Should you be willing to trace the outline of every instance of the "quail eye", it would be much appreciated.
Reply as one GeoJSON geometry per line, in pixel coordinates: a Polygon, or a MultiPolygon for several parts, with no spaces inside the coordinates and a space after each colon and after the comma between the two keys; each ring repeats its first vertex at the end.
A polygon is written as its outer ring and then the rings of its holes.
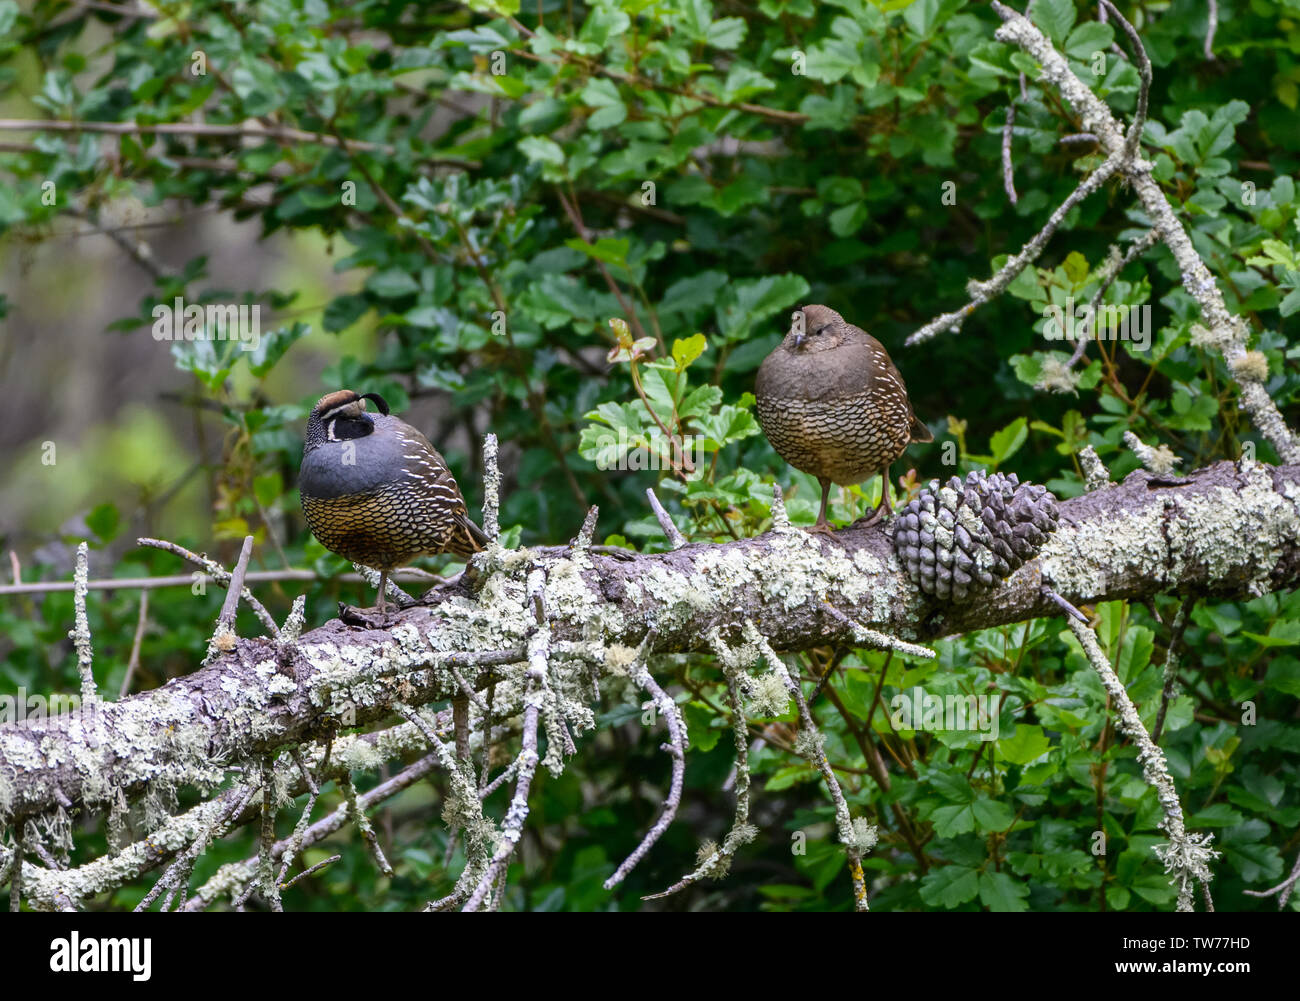
{"type": "Polygon", "coordinates": [[[828,328],[829,324],[824,324],[816,328],[813,332],[814,336],[819,335],[823,332],[828,328]]]}

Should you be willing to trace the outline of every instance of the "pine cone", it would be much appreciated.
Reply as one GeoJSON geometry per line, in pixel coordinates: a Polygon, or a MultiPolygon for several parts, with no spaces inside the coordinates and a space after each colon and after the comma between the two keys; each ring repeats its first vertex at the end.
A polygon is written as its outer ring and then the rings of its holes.
{"type": "Polygon", "coordinates": [[[895,524],[893,540],[895,552],[912,580],[923,590],[941,599],[961,602],[989,590],[1035,556],[1057,524],[1059,513],[1056,497],[1039,484],[1020,484],[1015,474],[996,473],[991,476],[982,470],[969,473],[964,482],[955,475],[942,487],[933,479],[924,491],[901,510],[895,524]]]}

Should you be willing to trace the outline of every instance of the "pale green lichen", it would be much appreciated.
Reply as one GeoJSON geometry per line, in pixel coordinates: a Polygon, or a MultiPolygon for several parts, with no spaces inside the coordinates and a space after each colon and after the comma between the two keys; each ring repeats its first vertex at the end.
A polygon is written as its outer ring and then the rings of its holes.
{"type": "Polygon", "coordinates": [[[1287,484],[1281,493],[1275,490],[1269,468],[1257,464],[1239,465],[1239,484],[1198,493],[1164,493],[1165,505],[1150,503],[1121,512],[1115,516],[1082,520],[1050,537],[1039,558],[1043,579],[1061,592],[1083,597],[1104,596],[1117,578],[1147,581],[1159,589],[1175,584],[1193,572],[1213,580],[1245,576],[1249,593],[1265,593],[1277,564],[1300,533],[1300,515],[1293,485],[1287,484]]]}
{"type": "Polygon", "coordinates": [[[1267,356],[1262,351],[1255,350],[1244,352],[1230,359],[1229,366],[1234,375],[1240,380],[1263,382],[1268,379],[1269,367],[1267,356]]]}
{"type": "Polygon", "coordinates": [[[639,653],[637,648],[611,643],[606,648],[605,652],[604,665],[607,671],[613,675],[626,676],[631,666],[637,662],[639,653]]]}
{"type": "Polygon", "coordinates": [[[864,855],[870,852],[878,842],[878,831],[876,827],[870,824],[866,818],[856,816],[852,821],[852,837],[848,843],[849,847],[854,850],[860,855],[864,855]]]}
{"type": "Polygon", "coordinates": [[[774,671],[769,671],[761,676],[748,678],[750,686],[746,693],[749,711],[756,717],[774,717],[784,715],[789,709],[790,695],[780,675],[774,671]]]}
{"type": "Polygon", "coordinates": [[[820,764],[824,758],[824,749],[825,737],[820,731],[807,729],[801,727],[795,736],[794,749],[798,755],[815,764],[820,764]]]}

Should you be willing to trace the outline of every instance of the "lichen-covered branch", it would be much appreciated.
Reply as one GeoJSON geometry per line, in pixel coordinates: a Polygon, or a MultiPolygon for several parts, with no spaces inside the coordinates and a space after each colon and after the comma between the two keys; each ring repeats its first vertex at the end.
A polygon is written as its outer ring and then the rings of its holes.
{"type": "Polygon", "coordinates": [[[967,286],[970,302],[958,310],[943,315],[927,323],[908,337],[905,343],[910,346],[926,341],[944,331],[957,331],[969,315],[978,307],[998,297],[1028,265],[1037,259],[1051,237],[1063,222],[1068,212],[1098,189],[1120,168],[1119,159],[1109,159],[1084,178],[1076,188],[1054,211],[1039,232],[1015,255],[1008,259],[998,271],[986,281],[970,281],[967,286]]]}
{"type": "MultiPolygon", "coordinates": [[[[996,0],[992,6],[1004,22],[994,35],[1000,41],[1018,46],[1042,65],[1042,82],[1053,85],[1081,119],[1084,128],[1096,135],[1103,152],[1121,166],[1159,238],[1170,250],[1180,270],[1184,289],[1199,306],[1207,330],[1200,342],[1219,351],[1240,387],[1242,404],[1256,427],[1285,463],[1300,463],[1300,441],[1288,427],[1265,388],[1267,370],[1261,373],[1258,365],[1240,363],[1248,356],[1246,344],[1248,330],[1244,321],[1230,313],[1215,280],[1196,251],[1187,232],[1151,172],[1151,164],[1138,158],[1140,120],[1126,135],[1105,103],[1070,69],[1067,60],[1029,19],[996,0]]],[[[1135,49],[1136,64],[1149,78],[1149,63],[1140,41],[1125,20],[1111,7],[1110,12],[1122,25],[1135,49]]],[[[1144,117],[1145,109],[1140,107],[1138,118],[1144,117]]]]}
{"type": "Polygon", "coordinates": [[[1136,707],[1100,645],[1091,627],[1070,618],[1069,625],[1093,668],[1098,674],[1113,704],[1119,728],[1135,745],[1145,781],[1156,789],[1163,816],[1159,825],[1169,836],[1169,842],[1153,849],[1178,886],[1178,911],[1191,911],[1195,884],[1202,884],[1210,910],[1208,884],[1212,878],[1208,864],[1219,853],[1208,846],[1214,834],[1189,834],[1185,828],[1182,808],[1163,753],[1154,742],[1141,721],[1136,707]]]}
{"type": "Polygon", "coordinates": [[[752,621],[776,650],[803,650],[851,633],[825,604],[861,627],[908,643],[1061,613],[1044,584],[1073,604],[1172,593],[1247,598],[1300,583],[1300,467],[1223,462],[1171,483],[1139,470],[1118,484],[1062,503],[1060,525],[1037,557],[978,602],[956,605],[926,597],[904,575],[881,527],[840,530],[833,538],[785,529],[721,545],[693,544],[667,553],[607,555],[579,548],[488,552],[476,556],[476,577],[443,584],[418,605],[371,626],[334,620],[286,645],[266,637],[244,638],[197,671],[116,703],[98,702],[74,715],[0,726],[0,822],[8,826],[66,804],[105,809],[157,787],[215,789],[226,779],[222,762],[248,759],[346,728],[390,718],[399,703],[418,706],[458,696],[463,682],[477,692],[495,681],[499,719],[519,714],[526,700],[555,730],[547,754],[560,755],[568,733],[564,717],[585,729],[583,694],[603,677],[627,673],[631,652],[654,630],[652,653],[709,651],[712,630],[735,641],[752,621]],[[541,656],[534,593],[548,611],[546,656],[541,656]]]}

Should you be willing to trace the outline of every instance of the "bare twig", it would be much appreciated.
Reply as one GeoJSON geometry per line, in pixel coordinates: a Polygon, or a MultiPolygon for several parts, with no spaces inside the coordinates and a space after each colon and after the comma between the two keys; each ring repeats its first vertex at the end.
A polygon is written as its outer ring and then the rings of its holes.
{"type": "Polygon", "coordinates": [[[81,678],[81,690],[83,706],[93,705],[98,699],[98,693],[93,674],[93,650],[86,603],[88,572],[88,544],[83,541],[78,545],[75,569],[74,614],[75,618],[74,627],[69,633],[69,637],[73,640],[77,655],[78,667],[81,678]]]}
{"type": "MultiPolygon", "coordinates": [[[[187,911],[200,911],[210,905],[219,893],[226,890],[236,890],[256,878],[257,855],[224,867],[197,891],[192,900],[181,908],[187,911]]],[[[429,754],[412,763],[397,774],[357,797],[357,807],[364,813],[417,782],[438,766],[437,755],[429,754]]],[[[298,850],[316,843],[341,829],[351,816],[352,806],[345,801],[331,813],[307,828],[297,840],[298,850]]],[[[274,845],[272,856],[280,857],[293,840],[293,836],[274,845]]]]}
{"type": "Polygon", "coordinates": [[[854,889],[854,909],[859,912],[869,911],[865,878],[861,862],[862,855],[876,843],[876,831],[863,822],[856,824],[851,815],[845,797],[824,750],[824,739],[812,716],[799,684],[790,674],[784,663],[758,628],[747,620],[744,629],[746,638],[760,653],[778,675],[797,706],[800,723],[799,751],[821,772],[834,804],[838,835],[847,855],[854,889]]]}
{"type": "MultiPolygon", "coordinates": [[[[1134,144],[1140,136],[1132,127],[1126,137],[1108,107],[1072,72],[1067,61],[1035,25],[1005,4],[994,0],[992,7],[1004,23],[994,32],[997,40],[1019,46],[1042,65],[1044,82],[1055,85],[1088,130],[1096,134],[1109,162],[1119,161],[1155,230],[1171,252],[1181,272],[1183,286],[1199,307],[1207,329],[1201,343],[1219,350],[1240,387],[1241,404],[1257,428],[1286,463],[1300,462],[1300,441],[1288,427],[1255,367],[1237,364],[1246,356],[1246,322],[1230,313],[1212,274],[1200,257],[1165,194],[1151,174],[1151,164],[1138,160],[1134,144]]],[[[1150,64],[1135,33],[1130,35],[1139,65],[1150,64]]]]}
{"type": "MultiPolygon", "coordinates": [[[[251,121],[242,125],[229,125],[205,123],[158,123],[79,121],[73,122],[44,119],[0,119],[0,131],[93,133],[115,135],[159,135],[217,137],[276,141],[283,144],[314,143],[341,148],[348,151],[376,152],[391,155],[396,149],[388,144],[342,139],[332,135],[310,132],[282,126],[268,128],[251,121]]],[[[466,166],[469,162],[462,159],[439,157],[424,161],[453,166],[466,166]]]]}
{"type": "Polygon", "coordinates": [[[748,726],[741,702],[739,687],[739,673],[734,667],[726,672],[728,701],[731,712],[733,739],[736,754],[735,773],[736,804],[731,829],[721,845],[716,847],[693,871],[671,886],[661,892],[644,896],[645,900],[667,897],[705,878],[721,878],[728,870],[736,852],[757,835],[757,829],[749,823],[749,795],[751,778],[748,761],[748,726]]]}
{"type": "Polygon", "coordinates": [[[497,436],[491,432],[484,436],[482,457],[484,465],[483,484],[484,488],[483,517],[483,529],[488,538],[495,541],[499,536],[499,495],[501,479],[497,461],[498,443],[497,436]]]}
{"type": "MultiPolygon", "coordinates": [[[[1119,255],[1117,246],[1112,246],[1105,261],[1097,270],[1096,274],[1101,276],[1102,280],[1089,303],[1090,315],[1097,316],[1097,311],[1107,291],[1124,268],[1147,251],[1159,241],[1159,233],[1153,229],[1145,233],[1131,244],[1123,255],[1119,255]]],[[[1067,363],[1067,367],[1072,368],[1084,356],[1089,338],[1080,337],[1070,358],[1067,363]]]]}
{"type": "Polygon", "coordinates": [[[1104,162],[1085,178],[1067,198],[1059,205],[1039,232],[1015,255],[1007,260],[999,271],[985,282],[972,281],[966,286],[971,301],[958,310],[943,315],[927,323],[909,336],[905,343],[910,346],[929,340],[942,331],[958,331],[967,317],[977,308],[1001,294],[1024,269],[1037,258],[1071,209],[1095,191],[1120,168],[1121,162],[1117,157],[1104,162]]]}
{"type": "Polygon", "coordinates": [[[677,528],[655,494],[653,488],[647,488],[646,493],[651,507],[672,549],[679,549],[686,544],[686,539],[677,528]]]}
{"type": "Polygon", "coordinates": [[[599,507],[593,504],[588,511],[578,534],[573,543],[573,547],[578,550],[589,550],[592,544],[599,514],[599,507]]]}
{"type": "Polygon", "coordinates": [[[149,590],[142,590],[140,598],[137,624],[129,657],[127,669],[119,693],[119,699],[125,697],[129,690],[131,682],[139,664],[142,641],[148,618],[149,590]]]}
{"type": "Polygon", "coordinates": [[[1078,458],[1083,476],[1085,489],[1089,492],[1112,487],[1109,472],[1091,445],[1086,445],[1078,452],[1078,458]]]}
{"type": "Polygon", "coordinates": [[[670,743],[660,746],[672,756],[672,769],[670,787],[661,815],[636,848],[603,884],[607,891],[620,883],[642,859],[672,823],[680,803],[684,779],[685,747],[685,723],[674,701],[649,673],[647,662],[655,633],[651,629],[643,640],[632,675],[636,684],[650,693],[670,735],[670,743]]]}
{"type": "Polygon", "coordinates": [[[1166,717],[1168,706],[1173,696],[1179,663],[1179,647],[1189,620],[1192,607],[1195,603],[1195,596],[1189,595],[1181,602],[1171,626],[1171,634],[1166,654],[1161,701],[1152,735],[1153,742],[1159,743],[1166,717]]]}
{"type": "Polygon", "coordinates": [[[188,879],[195,861],[213,839],[222,835],[230,821],[239,814],[252,796],[254,789],[252,785],[243,785],[233,794],[209,824],[203,825],[186,850],[177,857],[154,886],[134,908],[136,912],[147,911],[163,890],[179,885],[188,879]]]}
{"type": "Polygon", "coordinates": [[[302,756],[301,751],[296,747],[291,750],[292,758],[308,790],[308,800],[281,855],[281,865],[276,881],[282,891],[304,873],[287,884],[283,882],[288,870],[300,850],[304,834],[310,821],[310,817],[319,796],[319,788],[302,756]]]}
{"type": "Polygon", "coordinates": [[[24,859],[24,832],[25,824],[20,824],[14,829],[14,847],[12,860],[10,864],[10,913],[18,913],[21,909],[22,878],[24,859]]]}
{"type": "Polygon", "coordinates": [[[1007,106],[1002,138],[1001,150],[1004,188],[1012,205],[1017,205],[1018,199],[1014,183],[1012,155],[1012,139],[1015,122],[1015,101],[1010,101],[1007,106]]]}
{"type": "Polygon", "coordinates": [[[142,240],[133,240],[124,233],[116,229],[101,226],[96,213],[75,208],[68,209],[69,214],[84,221],[91,226],[100,234],[107,237],[128,255],[131,259],[157,282],[161,282],[169,277],[169,272],[155,261],[150,245],[142,240]]]}
{"type": "Polygon", "coordinates": [[[274,773],[274,756],[265,754],[262,759],[262,790],[259,847],[258,882],[263,895],[273,912],[283,912],[283,907],[280,898],[278,880],[275,876],[272,851],[276,841],[275,834],[276,807],[274,773]]]}
{"type": "Polygon", "coordinates": [[[1278,902],[1279,910],[1285,909],[1291,894],[1300,878],[1300,855],[1298,855],[1292,870],[1288,877],[1274,887],[1264,891],[1244,890],[1244,894],[1256,897],[1265,897],[1281,893],[1278,902]]]}
{"type": "MultiPolygon", "coordinates": [[[[87,591],[150,590],[177,587],[191,587],[194,583],[193,574],[144,577],[100,578],[87,580],[87,591]]],[[[285,581],[314,582],[324,580],[343,583],[366,582],[366,578],[359,573],[353,572],[325,575],[307,569],[285,569],[287,570],[248,571],[245,577],[245,584],[285,581]]],[[[32,582],[0,585],[0,596],[31,594],[58,593],[75,590],[74,581],[36,581],[32,582]]],[[[390,575],[390,581],[437,584],[446,582],[447,578],[413,567],[395,569],[390,575]]]]}
{"type": "Polygon", "coordinates": [[[1100,0],[1101,5],[1118,21],[1134,49],[1133,56],[1140,74],[1140,84],[1135,115],[1127,134],[1125,142],[1124,158],[1130,166],[1135,162],[1147,116],[1149,93],[1152,82],[1152,68],[1144,47],[1134,27],[1119,11],[1110,0],[1100,0]]]}
{"type": "MultiPolygon", "coordinates": [[[[529,794],[538,763],[538,730],[542,707],[545,699],[551,644],[551,629],[547,620],[539,614],[539,620],[528,641],[528,661],[522,730],[521,750],[517,756],[518,765],[516,787],[506,815],[498,847],[463,906],[463,911],[477,911],[482,907],[489,892],[495,885],[522,837],[524,824],[529,814],[529,794]]],[[[535,598],[540,597],[543,577],[539,571],[530,575],[529,589],[535,598]]]]}
{"type": "Polygon", "coordinates": [[[244,585],[244,580],[252,554],[253,538],[250,534],[244,539],[239,556],[227,587],[228,591],[217,621],[233,630],[239,602],[244,585]]]}
{"type": "Polygon", "coordinates": [[[1070,618],[1086,624],[1088,620],[1078,608],[1050,587],[1043,585],[1040,590],[1042,594],[1058,606],[1070,618]]]}
{"type": "MultiPolygon", "coordinates": [[[[205,556],[194,553],[176,544],[163,540],[148,538],[139,538],[136,542],[140,545],[164,550],[175,554],[199,566],[220,585],[228,587],[231,580],[231,574],[218,564],[205,556]]],[[[268,633],[274,637],[279,638],[279,628],[264,606],[256,598],[246,586],[241,591],[242,598],[254,612],[265,627],[268,633]]]]}
{"type": "Polygon", "coordinates": [[[822,602],[822,606],[832,617],[851,632],[856,641],[864,645],[886,650],[892,649],[902,654],[932,660],[936,655],[934,651],[926,647],[911,643],[866,627],[851,619],[828,602],[822,602]]]}
{"type": "Polygon", "coordinates": [[[315,873],[328,865],[341,859],[342,855],[336,854],[313,865],[309,868],[299,873],[286,882],[281,883],[279,887],[281,891],[288,889],[301,880],[315,873]]]}
{"type": "Polygon", "coordinates": [[[1208,864],[1219,853],[1208,846],[1214,834],[1199,835],[1186,833],[1181,804],[1164,755],[1146,730],[1128,693],[1101,647],[1092,628],[1069,617],[1068,623],[1108,694],[1117,717],[1117,726],[1136,746],[1144,780],[1156,790],[1163,815],[1159,825],[1170,838],[1167,844],[1152,848],[1178,885],[1178,911],[1193,910],[1193,888],[1196,883],[1208,884],[1212,877],[1208,864]]]}
{"type": "Polygon", "coordinates": [[[384,853],[364,808],[359,799],[350,775],[344,775],[337,782],[344,796],[349,815],[358,828],[375,858],[381,872],[391,878],[393,871],[384,853]]]}
{"type": "Polygon", "coordinates": [[[771,508],[772,528],[773,532],[784,532],[792,529],[780,484],[773,482],[773,500],[771,508]]]}

